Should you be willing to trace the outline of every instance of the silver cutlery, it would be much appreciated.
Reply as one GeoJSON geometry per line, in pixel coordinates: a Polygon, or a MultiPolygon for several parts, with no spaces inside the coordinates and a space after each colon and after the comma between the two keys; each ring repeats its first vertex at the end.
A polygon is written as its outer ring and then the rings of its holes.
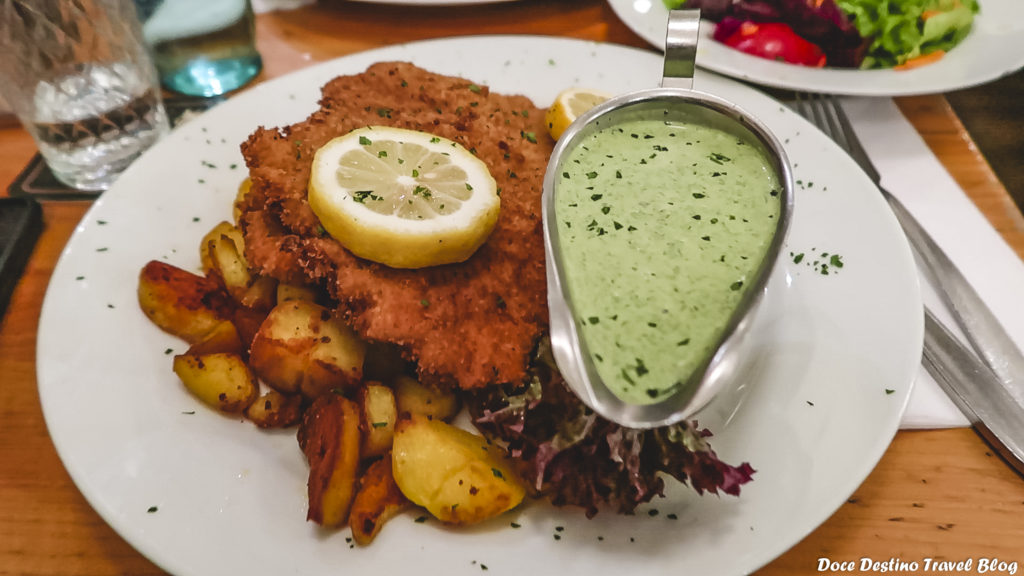
{"type": "Polygon", "coordinates": [[[852,157],[877,186],[895,214],[926,272],[974,350],[966,348],[925,306],[925,329],[923,365],[975,428],[1020,474],[1024,473],[1024,392],[1017,387],[1024,374],[1024,356],[959,270],[898,199],[881,186],[881,177],[864,150],[842,108],[833,96],[797,93],[792,108],[820,129],[852,157]]]}
{"type": "Polygon", "coordinates": [[[994,374],[990,371],[926,309],[923,364],[939,385],[967,418],[978,433],[1019,473],[1024,475],[1024,420],[1016,403],[994,374]]]}
{"type": "Polygon", "coordinates": [[[927,232],[899,200],[881,185],[881,177],[861,145],[847,117],[834,97],[825,95],[797,93],[794,107],[797,112],[809,120],[846,150],[878,187],[895,214],[929,278],[974,350],[998,377],[1015,400],[1024,407],[1024,356],[988,307],[955,265],[927,232]]]}

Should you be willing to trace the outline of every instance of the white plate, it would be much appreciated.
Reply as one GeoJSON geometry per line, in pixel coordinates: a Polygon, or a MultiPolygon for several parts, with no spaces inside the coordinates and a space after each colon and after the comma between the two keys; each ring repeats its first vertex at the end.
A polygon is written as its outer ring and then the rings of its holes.
{"type": "Polygon", "coordinates": [[[171,370],[171,351],[182,352],[186,345],[155,328],[138,309],[135,291],[139,269],[152,258],[198,271],[198,239],[220,219],[231,219],[231,202],[243,173],[238,144],[258,125],[277,126],[301,120],[315,108],[320,86],[335,75],[360,72],[375,61],[408,60],[438,72],[461,75],[505,93],[524,92],[543,107],[570,83],[620,91],[656,85],[662,61],[652,52],[567,39],[499,35],[442,40],[385,48],[318,65],[248,90],[179,128],[142,157],[87,213],[62,255],[45,298],[38,341],[39,392],[50,433],[66,468],[93,508],[133,546],[165,569],[180,575],[216,574],[479,573],[484,563],[491,574],[545,574],[555,565],[562,574],[627,574],[641,566],[653,573],[740,574],[759,568],[803,538],[840,506],[872,469],[894,436],[919,362],[922,337],[921,299],[909,249],[888,209],[866,176],[829,140],[796,115],[751,88],[701,71],[695,85],[737,102],[762,119],[784,141],[800,183],[787,251],[809,254],[799,265],[788,257],[773,280],[782,295],[776,345],[746,403],[731,421],[702,417],[714,430],[713,446],[727,463],[750,462],[758,472],[740,497],[699,497],[686,487],[671,485],[669,495],[631,517],[602,513],[590,521],[577,509],[557,510],[537,502],[472,530],[445,529],[436,522],[416,523],[414,511],[390,522],[370,548],[350,550],[345,531],[326,535],[305,521],[307,468],[292,432],[267,433],[203,407],[185,391],[171,370]],[[826,277],[813,269],[811,251],[841,253],[846,266],[826,277]]]}
{"type": "Polygon", "coordinates": [[[413,6],[440,6],[463,5],[485,4],[515,1],[517,0],[353,0],[359,2],[381,4],[389,4],[413,6]]]}
{"type": "MultiPolygon", "coordinates": [[[[712,39],[714,22],[702,21],[696,62],[699,66],[742,80],[773,87],[815,92],[865,96],[899,96],[946,92],[981,84],[1011,73],[1024,66],[1024,6],[1017,0],[980,0],[981,10],[974,22],[972,31],[964,41],[935,64],[898,72],[890,69],[867,70],[803,67],[752,56],[730,48],[712,39]]],[[[662,0],[609,0],[609,4],[626,25],[656,48],[663,50],[668,12],[662,0]]]]}

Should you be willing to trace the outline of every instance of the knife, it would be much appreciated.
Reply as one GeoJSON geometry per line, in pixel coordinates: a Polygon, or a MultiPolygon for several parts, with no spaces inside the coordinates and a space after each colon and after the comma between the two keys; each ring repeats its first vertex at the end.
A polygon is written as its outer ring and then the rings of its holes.
{"type": "Polygon", "coordinates": [[[979,435],[1003,457],[1020,475],[1024,476],[1024,409],[1007,390],[1000,379],[974,353],[970,351],[926,308],[923,362],[926,369],[970,422],[979,435]]]}

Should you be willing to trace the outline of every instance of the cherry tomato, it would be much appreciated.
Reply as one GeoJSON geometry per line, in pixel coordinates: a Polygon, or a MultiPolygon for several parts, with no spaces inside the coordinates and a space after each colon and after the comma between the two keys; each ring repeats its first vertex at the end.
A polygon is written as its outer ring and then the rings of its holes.
{"type": "Polygon", "coordinates": [[[821,48],[797,35],[789,25],[777,22],[763,22],[744,21],[736,25],[731,25],[732,30],[722,30],[727,33],[723,35],[717,29],[715,37],[725,44],[740,51],[765,58],[813,67],[823,67],[827,59],[821,48]]]}

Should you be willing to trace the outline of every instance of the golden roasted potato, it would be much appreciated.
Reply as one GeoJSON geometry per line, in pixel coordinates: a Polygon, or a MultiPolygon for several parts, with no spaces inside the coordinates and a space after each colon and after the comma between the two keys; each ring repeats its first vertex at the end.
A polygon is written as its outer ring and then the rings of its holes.
{"type": "Polygon", "coordinates": [[[316,291],[309,287],[295,284],[279,283],[276,288],[276,302],[280,303],[292,300],[301,300],[316,301],[316,291]]]}
{"type": "Polygon", "coordinates": [[[264,311],[268,311],[273,308],[277,301],[277,280],[268,276],[253,275],[251,284],[241,295],[238,302],[247,308],[264,311]]]}
{"type": "Polygon", "coordinates": [[[191,345],[186,353],[193,355],[202,355],[216,353],[230,353],[245,357],[248,352],[248,347],[244,345],[235,324],[229,321],[223,321],[218,324],[198,342],[191,345]]]}
{"type": "Polygon", "coordinates": [[[303,414],[302,405],[302,397],[295,395],[290,396],[282,394],[275,390],[271,390],[258,398],[245,409],[245,416],[259,428],[285,428],[298,423],[301,419],[303,414]]]}
{"type": "Polygon", "coordinates": [[[206,404],[226,413],[239,413],[246,409],[257,397],[259,388],[257,380],[241,356],[231,353],[214,353],[210,354],[186,354],[174,356],[173,369],[185,386],[189,390],[206,404]]]}
{"type": "Polygon", "coordinates": [[[221,221],[205,234],[200,243],[199,253],[204,274],[208,274],[214,269],[214,264],[210,256],[209,244],[213,239],[218,239],[223,235],[229,236],[236,246],[239,253],[244,253],[244,239],[240,230],[228,221],[221,221]]]}
{"type": "Polygon", "coordinates": [[[297,436],[301,448],[309,463],[310,470],[307,488],[309,504],[307,518],[325,527],[339,527],[347,521],[350,508],[355,495],[357,475],[360,462],[360,441],[359,408],[355,403],[339,395],[331,393],[319,396],[305,412],[297,436]]]}
{"type": "Polygon", "coordinates": [[[377,382],[368,382],[358,390],[356,398],[361,410],[361,423],[363,432],[361,452],[364,458],[370,458],[382,455],[391,449],[397,417],[395,398],[391,388],[377,382]]]}
{"type": "Polygon", "coordinates": [[[384,523],[411,505],[409,501],[402,493],[395,482],[392,471],[392,459],[390,454],[385,454],[383,458],[374,461],[358,480],[359,487],[352,505],[348,521],[352,531],[354,541],[361,545],[368,545],[377,535],[384,523]]]}
{"type": "Polygon", "coordinates": [[[232,322],[236,327],[245,349],[248,354],[256,334],[268,315],[268,311],[264,311],[247,308],[243,306],[237,306],[232,315],[232,322]]]}
{"type": "Polygon", "coordinates": [[[251,179],[247,177],[240,182],[233,205],[233,217],[236,224],[240,221],[241,213],[241,206],[251,189],[251,179]]]}
{"type": "Polygon", "coordinates": [[[286,394],[300,393],[309,398],[315,398],[335,388],[354,389],[361,382],[365,345],[352,330],[326,308],[305,300],[295,300],[280,304],[270,311],[253,339],[250,352],[250,363],[257,375],[270,386],[286,394]]]}
{"type": "Polygon", "coordinates": [[[484,438],[441,421],[414,414],[410,418],[400,420],[396,427],[392,453],[394,478],[402,493],[411,501],[426,508],[430,513],[443,522],[462,525],[477,523],[502,513],[518,505],[525,495],[525,490],[499,448],[490,444],[484,438]]]}
{"type": "Polygon", "coordinates": [[[160,328],[193,344],[201,341],[221,324],[232,319],[234,304],[228,295],[218,283],[208,278],[194,274],[166,263],[154,260],[147,263],[140,272],[137,294],[140,306],[145,315],[160,328]]]}
{"type": "Polygon", "coordinates": [[[448,421],[455,416],[460,407],[460,401],[455,392],[450,390],[440,390],[423,384],[413,377],[403,375],[394,379],[393,386],[399,415],[415,414],[448,421]]]}

